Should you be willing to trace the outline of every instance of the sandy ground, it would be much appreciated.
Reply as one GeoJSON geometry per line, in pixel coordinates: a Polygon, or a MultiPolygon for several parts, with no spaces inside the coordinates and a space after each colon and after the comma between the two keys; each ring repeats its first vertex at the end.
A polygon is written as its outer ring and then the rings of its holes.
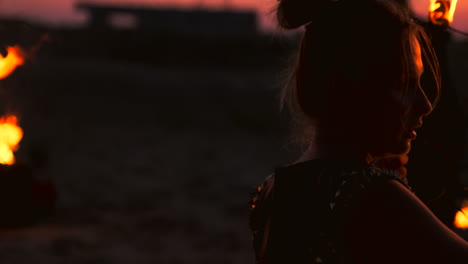
{"type": "Polygon", "coordinates": [[[0,262],[5,263],[199,263],[254,263],[247,222],[248,196],[252,188],[277,165],[288,160],[282,148],[283,130],[278,124],[275,101],[275,71],[237,72],[208,69],[161,69],[118,63],[83,60],[39,59],[18,70],[14,75],[0,83],[4,104],[21,116],[21,124],[25,129],[25,137],[18,156],[27,162],[29,148],[39,149],[49,157],[46,169],[36,172],[39,177],[54,179],[59,195],[56,215],[33,226],[14,230],[2,230],[0,237],[0,262]]]}

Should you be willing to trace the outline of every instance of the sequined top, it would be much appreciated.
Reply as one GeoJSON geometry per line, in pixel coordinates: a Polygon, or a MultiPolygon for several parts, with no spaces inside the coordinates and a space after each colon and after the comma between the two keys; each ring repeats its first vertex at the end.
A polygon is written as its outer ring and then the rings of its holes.
{"type": "Polygon", "coordinates": [[[336,263],[343,264],[354,263],[344,243],[343,234],[343,220],[347,212],[359,198],[362,193],[376,183],[387,180],[396,180],[409,189],[406,179],[400,176],[397,171],[379,169],[357,162],[317,159],[278,168],[259,186],[253,191],[250,201],[250,225],[257,264],[269,264],[336,263]]]}

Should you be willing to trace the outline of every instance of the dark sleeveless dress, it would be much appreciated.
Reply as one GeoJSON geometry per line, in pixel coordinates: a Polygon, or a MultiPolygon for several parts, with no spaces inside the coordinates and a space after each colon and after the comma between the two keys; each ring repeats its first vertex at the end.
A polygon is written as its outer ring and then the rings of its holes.
{"type": "Polygon", "coordinates": [[[381,181],[394,180],[398,181],[409,189],[405,178],[401,177],[397,171],[378,169],[367,165],[363,163],[339,160],[322,160],[318,159],[278,168],[252,193],[250,203],[250,225],[257,264],[286,264],[337,263],[341,264],[354,263],[343,241],[343,219],[362,193],[373,185],[381,181]]]}

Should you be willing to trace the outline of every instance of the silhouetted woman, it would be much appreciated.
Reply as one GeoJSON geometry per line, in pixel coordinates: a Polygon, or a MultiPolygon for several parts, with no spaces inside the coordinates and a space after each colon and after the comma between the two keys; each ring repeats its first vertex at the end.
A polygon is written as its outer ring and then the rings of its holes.
{"type": "Polygon", "coordinates": [[[406,181],[404,168],[392,168],[387,161],[407,154],[424,117],[432,111],[432,106],[438,98],[439,91],[426,91],[418,84],[423,71],[433,77],[435,84],[439,83],[438,65],[429,42],[423,31],[410,17],[406,9],[389,0],[281,0],[277,12],[279,24],[286,29],[305,27],[297,60],[289,86],[285,88],[282,99],[284,104],[288,105],[294,122],[295,140],[305,146],[303,154],[295,163],[277,168],[263,183],[252,197],[250,221],[257,263],[273,264],[328,263],[412,263],[468,263],[468,244],[438,220],[410,190],[406,181]]]}

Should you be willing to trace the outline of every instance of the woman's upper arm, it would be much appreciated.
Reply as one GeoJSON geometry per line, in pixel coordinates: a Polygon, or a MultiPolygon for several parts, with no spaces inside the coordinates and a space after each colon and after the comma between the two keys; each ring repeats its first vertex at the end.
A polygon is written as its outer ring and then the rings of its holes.
{"type": "Polygon", "coordinates": [[[345,222],[345,239],[353,257],[358,264],[371,263],[403,263],[468,263],[468,243],[461,238],[439,221],[427,207],[413,194],[405,187],[395,180],[388,180],[375,185],[368,189],[352,208],[345,222]]]}

